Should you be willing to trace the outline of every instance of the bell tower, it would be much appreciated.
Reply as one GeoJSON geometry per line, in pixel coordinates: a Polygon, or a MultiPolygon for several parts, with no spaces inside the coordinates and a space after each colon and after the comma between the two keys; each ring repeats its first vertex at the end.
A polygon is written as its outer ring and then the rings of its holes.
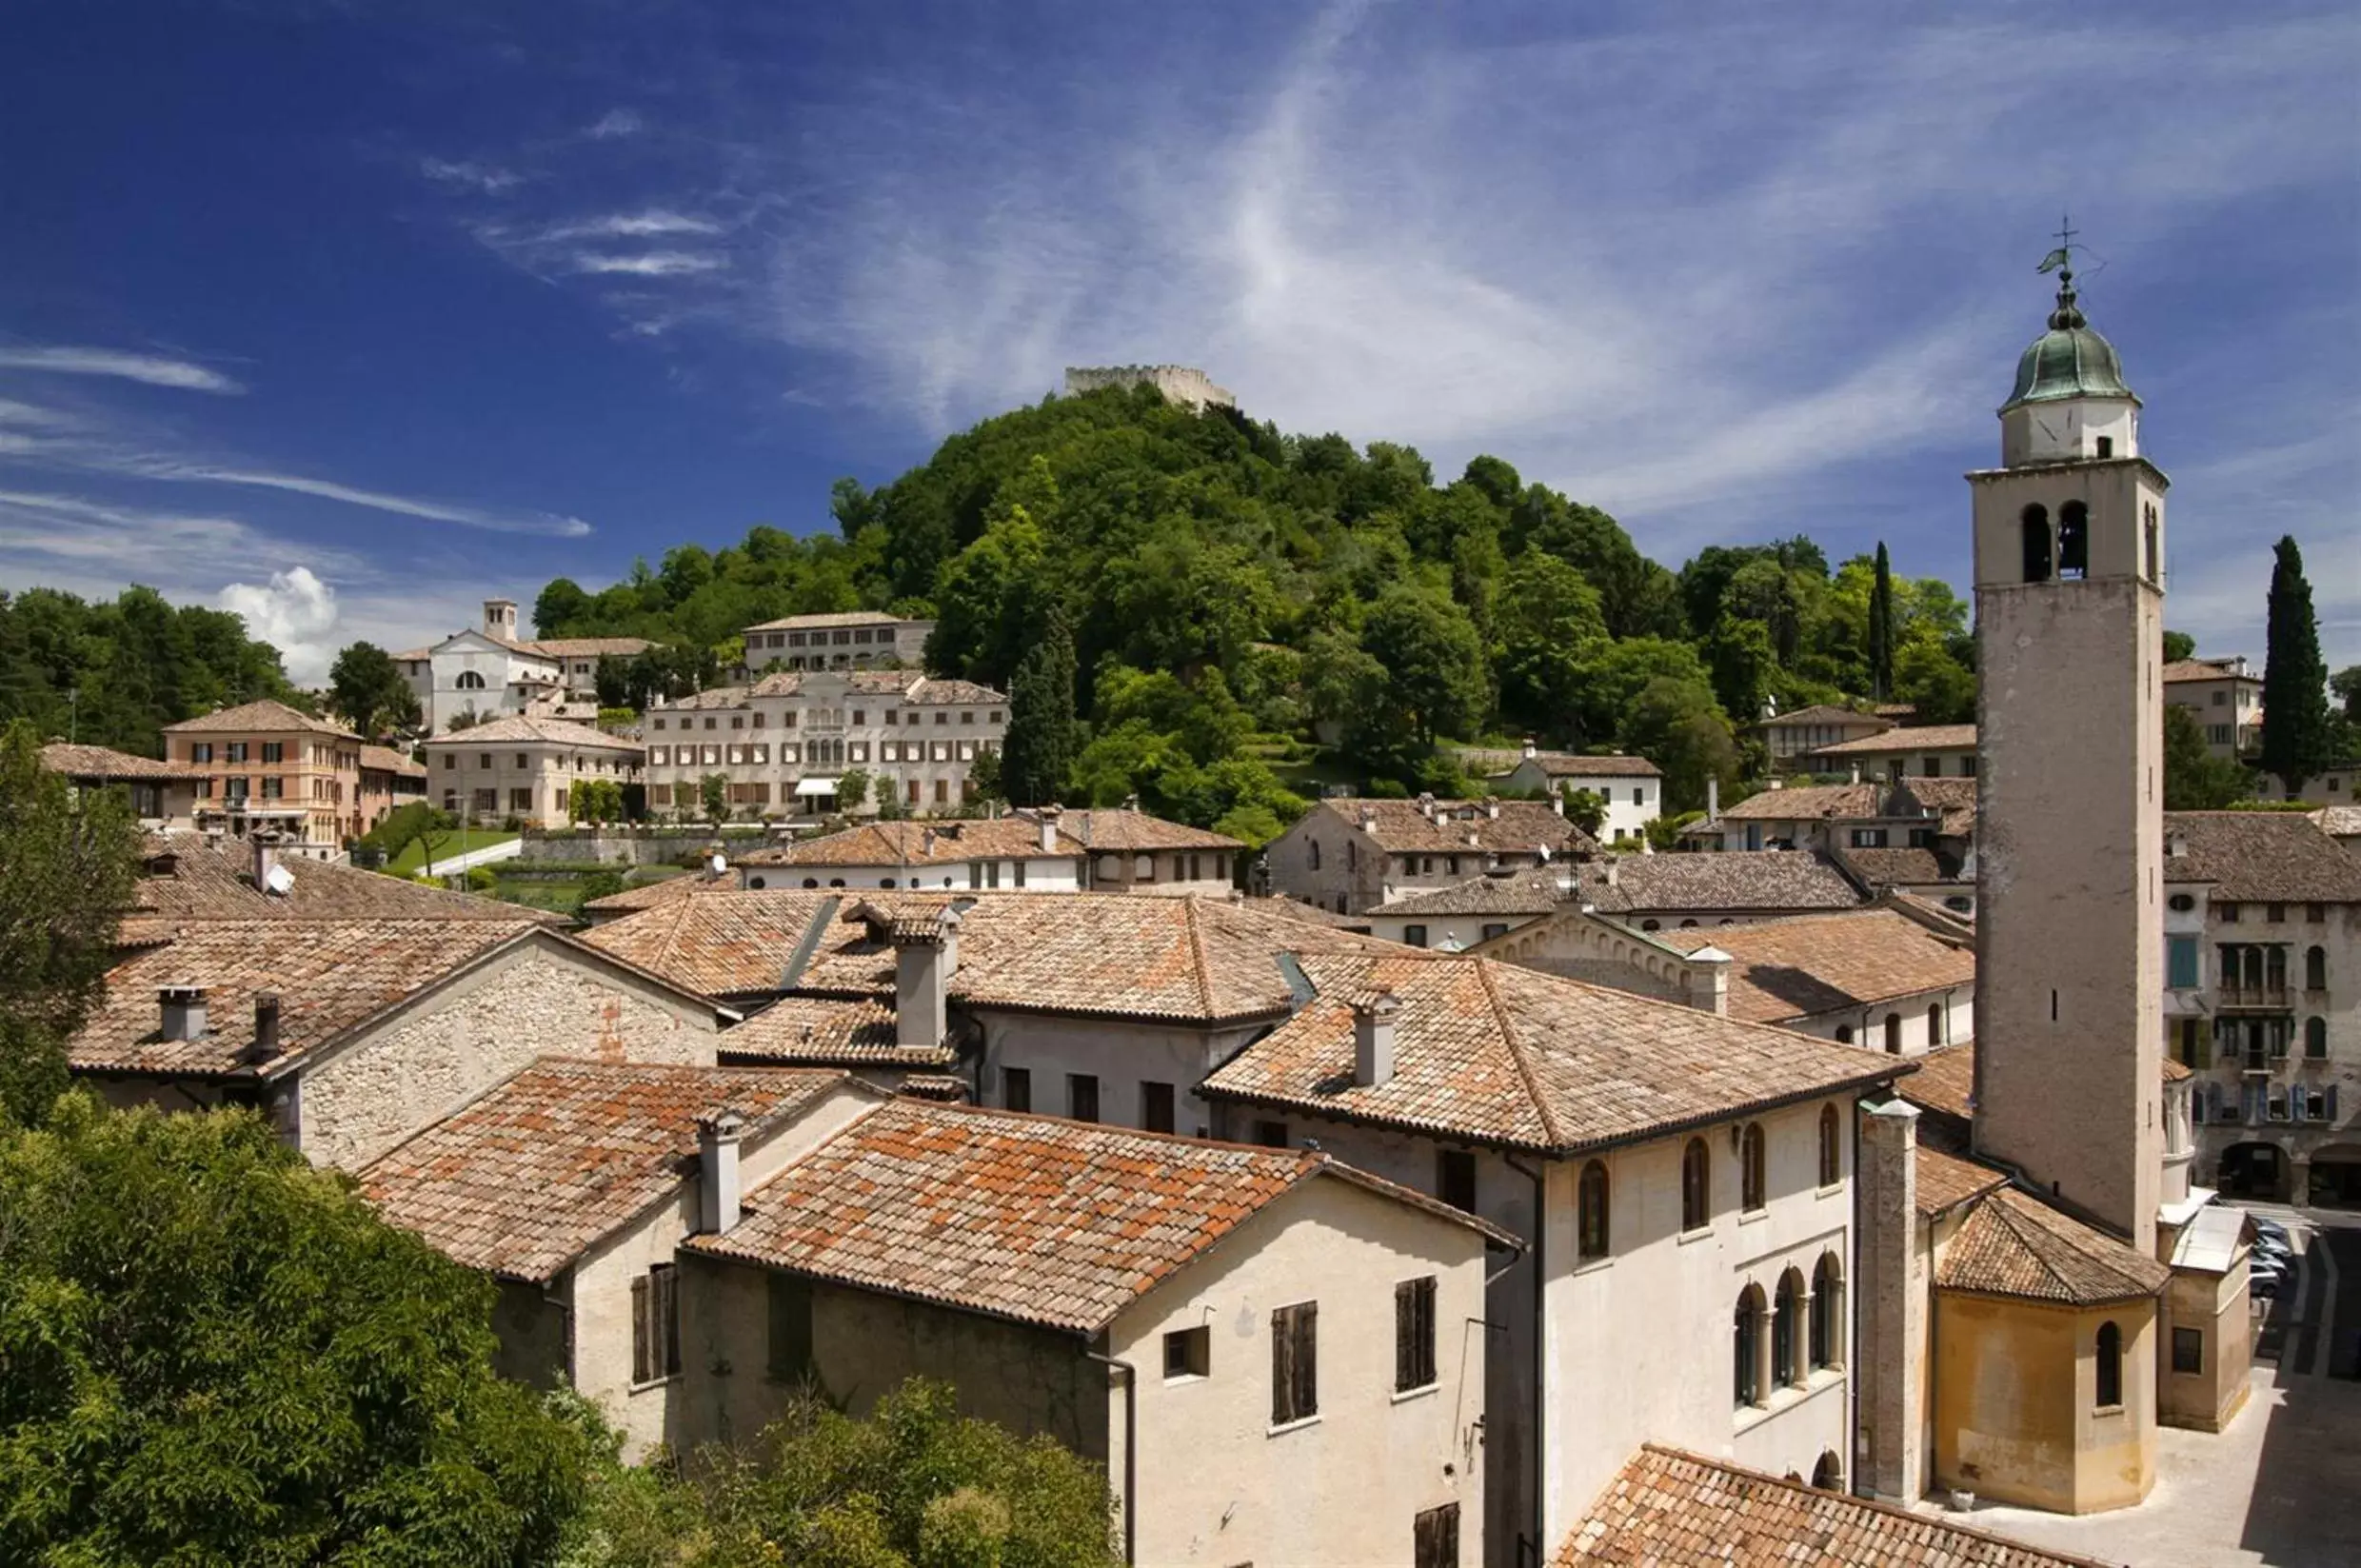
{"type": "Polygon", "coordinates": [[[2114,348],[2088,324],[2076,302],[2071,228],[2040,270],[2060,272],[2048,329],[2025,350],[2001,419],[2002,467],[1971,472],[1979,683],[1979,766],[1975,1145],[2153,1254],[2163,1146],[2161,718],[2164,474],[2138,453],[2138,400],[2124,383],[2114,348]]]}

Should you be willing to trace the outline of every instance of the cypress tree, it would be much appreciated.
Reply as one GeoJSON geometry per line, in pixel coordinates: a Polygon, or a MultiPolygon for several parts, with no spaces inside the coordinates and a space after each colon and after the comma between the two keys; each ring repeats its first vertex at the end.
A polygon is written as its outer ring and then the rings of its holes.
{"type": "Polygon", "coordinates": [[[2292,797],[2331,760],[2331,736],[2327,697],[2327,671],[2319,645],[2311,594],[2296,542],[2288,535],[2278,542],[2269,596],[2261,764],[2266,773],[2277,776],[2292,797]]]}
{"type": "Polygon", "coordinates": [[[1894,682],[1895,636],[1890,560],[1886,545],[1881,540],[1876,547],[1868,614],[1868,661],[1873,695],[1881,702],[1890,696],[1894,682]]]}
{"type": "Polygon", "coordinates": [[[1061,608],[1053,606],[1040,637],[1019,662],[1011,683],[1010,719],[1002,759],[1001,783],[1011,804],[1035,807],[1058,800],[1073,768],[1077,749],[1076,685],[1077,658],[1071,628],[1061,608]]]}

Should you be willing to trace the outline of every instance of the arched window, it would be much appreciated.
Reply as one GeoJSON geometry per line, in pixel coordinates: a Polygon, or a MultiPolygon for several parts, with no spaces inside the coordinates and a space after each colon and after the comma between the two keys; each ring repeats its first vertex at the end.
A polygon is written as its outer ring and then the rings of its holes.
{"type": "Polygon", "coordinates": [[[1841,1024],[1836,1027],[1835,1038],[1838,1043],[1852,1043],[1855,1039],[1855,1032],[1851,1024],[1841,1024]]]}
{"type": "Polygon", "coordinates": [[[2027,582],[2046,582],[2052,576],[2052,539],[2046,507],[2036,504],[2026,506],[2021,514],[2023,580],[2027,582]]]}
{"type": "Polygon", "coordinates": [[[2145,576],[2153,583],[2160,582],[2160,533],[2157,510],[2153,503],[2145,507],[2145,576]]]}
{"type": "Polygon", "coordinates": [[[2081,501],[2071,501],[2061,506],[2059,516],[2058,542],[2058,566],[2060,579],[2078,580],[2087,578],[2089,567],[2088,507],[2081,501]]]}
{"type": "Polygon", "coordinates": [[[2305,1021],[2305,1055],[2307,1059],[2323,1060],[2328,1056],[2327,1030],[2326,1018],[2314,1015],[2305,1021]]]}
{"type": "Polygon", "coordinates": [[[1892,1055],[1900,1055],[1902,1048],[1902,1021],[1898,1012],[1886,1015],[1883,1023],[1883,1042],[1886,1053],[1892,1055]]]}
{"type": "Polygon", "coordinates": [[[1682,920],[1679,923],[1681,928],[1693,928],[1698,926],[1698,921],[1693,918],[1682,920]]]}
{"type": "Polygon", "coordinates": [[[1930,1049],[1943,1042],[1944,1009],[1940,1002],[1929,1005],[1927,1013],[1927,1042],[1930,1049]]]}
{"type": "Polygon", "coordinates": [[[1843,1284],[1840,1264],[1835,1253],[1824,1253],[1816,1265],[1814,1280],[1808,1355],[1810,1365],[1816,1370],[1835,1364],[1840,1358],[1843,1317],[1843,1284]]]}
{"type": "Polygon", "coordinates": [[[1585,1165],[1579,1177],[1577,1199],[1577,1252],[1582,1260],[1608,1257],[1610,1247],[1609,1201],[1610,1198],[1609,1174],[1603,1162],[1595,1159],[1585,1165]]]}
{"type": "Polygon", "coordinates": [[[1660,921],[1651,918],[1642,921],[1640,928],[1644,931],[1656,931],[1661,928],[1660,921]]]}
{"type": "Polygon", "coordinates": [[[2324,947],[2315,944],[2308,947],[2305,958],[2305,988],[2309,990],[2326,990],[2326,957],[2324,947]]]}
{"type": "Polygon", "coordinates": [[[1761,1210],[1767,1202],[1767,1185],[1765,1176],[1765,1139],[1760,1123],[1749,1122],[1744,1130],[1741,1139],[1741,1206],[1744,1211],[1761,1210]]]}
{"type": "Polygon", "coordinates": [[[1816,1463],[1811,1480],[1811,1485],[1815,1489],[1830,1491],[1842,1491],[1843,1481],[1841,1461],[1834,1450],[1824,1451],[1816,1463]]]}
{"type": "Polygon", "coordinates": [[[481,690],[486,688],[486,683],[482,673],[471,670],[461,671],[454,683],[456,689],[468,690],[481,690]]]}
{"type": "Polygon", "coordinates": [[[845,885],[843,879],[838,878],[829,880],[828,885],[831,887],[840,888],[845,885]]]}
{"type": "Polygon", "coordinates": [[[1691,1231],[1702,1228],[1710,1222],[1710,1157],[1703,1140],[1693,1138],[1685,1147],[1682,1160],[1682,1230],[1691,1231]]]}
{"type": "Polygon", "coordinates": [[[2122,1403],[2121,1332],[2113,1320],[2101,1324],[2097,1332],[2095,1347],[2095,1403],[2101,1407],[2118,1406],[2122,1403]]]}
{"type": "Polygon", "coordinates": [[[1734,1317],[1734,1401],[1740,1406],[1765,1403],[1759,1343],[1764,1315],[1763,1296],[1758,1286],[1749,1283],[1741,1293],[1734,1317]]]}
{"type": "Polygon", "coordinates": [[[766,885],[766,881],[762,875],[749,877],[747,884],[750,889],[759,890],[764,889],[766,885]]]}
{"type": "Polygon", "coordinates": [[[1772,1325],[1772,1371],[1775,1386],[1795,1386],[1803,1380],[1799,1358],[1803,1288],[1800,1274],[1791,1268],[1780,1279],[1776,1293],[1772,1325]]]}
{"type": "Polygon", "coordinates": [[[1309,869],[1316,871],[1321,869],[1321,852],[1319,843],[1316,840],[1307,841],[1309,869]]]}
{"type": "Polygon", "coordinates": [[[890,877],[881,878],[880,885],[882,889],[892,890],[896,885],[896,879],[890,877]]]}
{"type": "Polygon", "coordinates": [[[1823,1105],[1818,1121],[1818,1181],[1821,1186],[1832,1186],[1839,1181],[1841,1173],[1841,1158],[1839,1141],[1839,1122],[1835,1105],[1823,1105]]]}
{"type": "Polygon", "coordinates": [[[820,884],[817,879],[808,877],[803,880],[802,886],[806,889],[817,889],[820,884]]]}

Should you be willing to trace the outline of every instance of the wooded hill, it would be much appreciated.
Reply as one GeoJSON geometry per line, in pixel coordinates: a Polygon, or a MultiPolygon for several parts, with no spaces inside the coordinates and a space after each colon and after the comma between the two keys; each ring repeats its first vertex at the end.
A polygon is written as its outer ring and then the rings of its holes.
{"type": "Polygon", "coordinates": [[[534,619],[543,636],[637,635],[717,647],[732,663],[741,627],[783,614],[875,606],[939,619],[927,661],[938,672],[1011,687],[1022,657],[1061,613],[1075,641],[1079,715],[1090,723],[1064,794],[1101,800],[1132,791],[1202,821],[1257,793],[1246,780],[1195,801],[1187,771],[1260,758],[1300,784],[1328,775],[1419,788],[1458,783],[1437,744],[1537,736],[1547,745],[1632,748],[1666,767],[1677,805],[1701,799],[1705,776],[1736,771],[1736,725],[1774,699],[1783,707],[1878,691],[1938,722],[1973,716],[1966,606],[1940,580],[1894,578],[1881,661],[1871,559],[1831,564],[1808,538],[1705,550],[1676,572],[1645,556],[1615,519],[1480,456],[1447,484],[1408,446],[1287,434],[1222,408],[1195,414],[1142,387],[1051,398],[949,437],[927,462],[873,492],[841,480],[832,500],[840,536],[801,539],[764,526],[719,553],[685,545],[597,595],[561,578],[539,595],[534,619]],[[1306,759],[1315,733],[1336,743],[1306,759]]]}

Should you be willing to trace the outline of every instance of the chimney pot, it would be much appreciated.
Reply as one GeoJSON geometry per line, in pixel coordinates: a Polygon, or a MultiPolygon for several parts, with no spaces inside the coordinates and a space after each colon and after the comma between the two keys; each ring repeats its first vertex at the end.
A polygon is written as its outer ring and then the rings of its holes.
{"type": "Polygon", "coordinates": [[[1718,804],[1718,775],[1709,773],[1707,780],[1707,791],[1706,819],[1709,823],[1717,821],[1719,816],[1718,804]]]}
{"type": "Polygon", "coordinates": [[[191,984],[160,986],[161,1034],[165,1040],[189,1042],[199,1040],[204,1036],[208,1024],[206,993],[203,987],[191,984]]]}
{"type": "Polygon", "coordinates": [[[904,1048],[934,1049],[942,1043],[948,1029],[947,989],[956,972],[959,911],[946,907],[930,932],[898,931],[895,935],[897,1044],[904,1048]]]}
{"type": "Polygon", "coordinates": [[[260,991],[254,995],[253,1037],[246,1052],[246,1059],[251,1062],[268,1062],[280,1054],[281,998],[276,991],[260,991]]]}
{"type": "Polygon", "coordinates": [[[252,883],[257,891],[268,896],[276,891],[270,886],[270,874],[276,860],[276,835],[259,827],[248,836],[252,857],[251,871],[252,883]]]}
{"type": "Polygon", "coordinates": [[[1619,886],[1619,857],[1612,854],[1600,857],[1606,886],[1615,887],[1619,886]]]}
{"type": "Polygon", "coordinates": [[[1394,1077],[1397,1022],[1400,1004],[1390,991],[1380,991],[1374,997],[1354,1005],[1355,1043],[1355,1083],[1360,1086],[1381,1086],[1394,1077]]]}
{"type": "Polygon", "coordinates": [[[1498,797],[1489,795],[1484,798],[1483,804],[1486,816],[1491,819],[1497,820],[1500,813],[1500,803],[1498,797]]]}
{"type": "Polygon", "coordinates": [[[1039,814],[1040,851],[1044,856],[1054,856],[1057,852],[1060,822],[1062,815],[1062,807],[1053,803],[1042,807],[1039,814]]]}
{"type": "Polygon", "coordinates": [[[1527,736],[1522,743],[1522,757],[1527,760],[1533,759],[1538,753],[1535,737],[1527,736]]]}
{"type": "Polygon", "coordinates": [[[697,1122],[699,1149],[699,1232],[719,1235],[733,1228],[742,1217],[743,1198],[739,1155],[745,1125],[744,1119],[733,1110],[727,1108],[699,1116],[697,1122]]]}

